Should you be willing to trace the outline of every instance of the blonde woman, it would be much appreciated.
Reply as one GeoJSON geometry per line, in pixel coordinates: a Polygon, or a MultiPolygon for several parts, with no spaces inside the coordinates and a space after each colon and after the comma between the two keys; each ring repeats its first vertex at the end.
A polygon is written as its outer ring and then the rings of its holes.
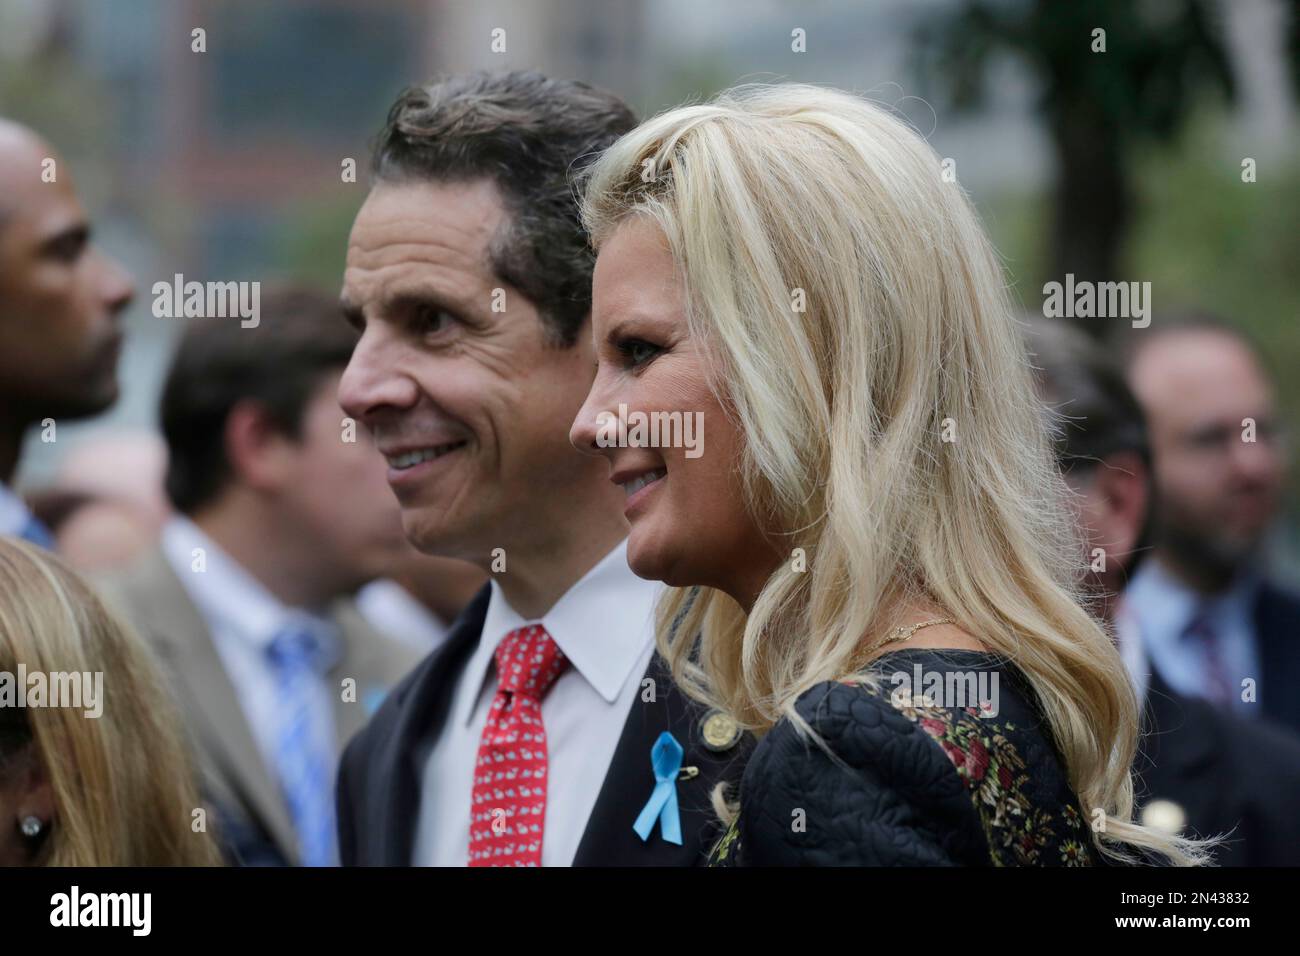
{"type": "Polygon", "coordinates": [[[715,863],[1077,865],[1149,859],[1200,863],[1204,847],[1135,825],[1130,771],[1137,735],[1136,703],[1117,652],[1076,592],[1081,551],[998,263],[961,188],[941,175],[940,160],[914,131],[886,110],[844,93],[800,85],[751,86],[659,116],[620,139],[590,170],[583,213],[597,251],[592,316],[598,363],[595,382],[570,436],[577,447],[609,458],[612,480],[626,488],[630,564],[637,574],[672,585],[659,610],[658,644],[682,686],[760,737],[734,803],[714,802],[731,827],[712,853],[715,863]],[[686,420],[702,422],[702,442],[680,442],[686,420]]]}
{"type": "Polygon", "coordinates": [[[217,864],[220,858],[207,832],[194,832],[194,810],[200,806],[192,771],[178,731],[181,723],[146,647],[104,605],[79,577],[49,553],[19,540],[0,537],[0,865],[107,866],[217,864]]]}

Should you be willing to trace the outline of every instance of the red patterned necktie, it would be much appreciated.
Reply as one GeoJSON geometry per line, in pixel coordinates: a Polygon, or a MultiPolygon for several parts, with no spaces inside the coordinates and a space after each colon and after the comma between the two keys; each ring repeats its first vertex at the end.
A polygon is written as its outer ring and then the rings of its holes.
{"type": "Polygon", "coordinates": [[[542,626],[532,625],[509,632],[495,652],[499,684],[481,738],[474,774],[469,845],[469,866],[540,866],[545,818],[548,766],[546,738],[540,703],[569,661],[542,626]]]}

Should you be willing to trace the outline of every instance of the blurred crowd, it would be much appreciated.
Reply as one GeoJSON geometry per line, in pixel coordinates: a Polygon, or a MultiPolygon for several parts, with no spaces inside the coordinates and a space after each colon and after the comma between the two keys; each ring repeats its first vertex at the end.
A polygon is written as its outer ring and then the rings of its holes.
{"type": "MultiPolygon", "coordinates": [[[[114,404],[123,309],[141,289],[95,238],[71,171],[37,130],[0,122],[0,624],[0,670],[102,672],[112,705],[99,720],[48,720],[34,710],[0,706],[0,863],[228,863],[246,865],[330,865],[338,862],[334,783],[341,749],[406,673],[439,647],[452,623],[488,578],[485,569],[419,553],[409,544],[374,441],[338,405],[339,382],[357,341],[333,294],[287,286],[264,292],[256,329],[222,318],[187,320],[158,404],[159,432],[106,433],[80,444],[41,487],[14,487],[23,440],[35,429],[55,442],[63,422],[94,417],[114,404]],[[59,161],[57,181],[38,178],[47,157],[59,161]]],[[[1121,355],[1064,321],[1026,318],[1027,353],[1038,374],[1045,408],[1059,416],[1058,453],[1088,539],[1089,589],[1129,668],[1145,720],[1136,783],[1141,822],[1176,834],[1228,834],[1218,860],[1229,865],[1300,864],[1300,599],[1273,580],[1262,545],[1279,514],[1289,457],[1288,434],[1259,354],[1228,316],[1158,314],[1121,355]]]]}

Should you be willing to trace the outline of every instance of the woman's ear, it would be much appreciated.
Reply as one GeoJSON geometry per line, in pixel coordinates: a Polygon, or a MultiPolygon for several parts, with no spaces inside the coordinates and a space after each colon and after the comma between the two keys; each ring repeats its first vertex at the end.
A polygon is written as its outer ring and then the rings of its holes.
{"type": "Polygon", "coordinates": [[[47,831],[54,821],[55,805],[52,785],[49,775],[41,760],[33,756],[27,763],[23,788],[19,791],[17,804],[20,820],[30,816],[36,817],[47,831]]]}
{"type": "Polygon", "coordinates": [[[28,744],[27,749],[7,759],[6,776],[0,798],[3,816],[0,820],[0,866],[23,866],[33,862],[33,848],[54,822],[55,805],[50,777],[46,769],[28,744]],[[24,823],[34,819],[41,827],[35,836],[24,833],[24,823]]]}

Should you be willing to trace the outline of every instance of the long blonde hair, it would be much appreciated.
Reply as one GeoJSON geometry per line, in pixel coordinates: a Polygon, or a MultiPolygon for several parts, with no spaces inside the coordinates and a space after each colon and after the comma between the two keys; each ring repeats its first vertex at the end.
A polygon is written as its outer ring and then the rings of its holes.
{"type": "Polygon", "coordinates": [[[684,283],[688,328],[710,357],[710,385],[744,434],[741,474],[749,510],[792,556],[769,577],[749,614],[723,592],[705,587],[668,590],[658,610],[658,644],[684,689],[760,735],[793,710],[796,698],[815,684],[862,672],[864,637],[884,637],[913,603],[938,607],[1025,673],[1040,698],[1075,791],[1088,811],[1102,807],[1107,821],[1098,848],[1115,858],[1131,859],[1124,845],[1149,848],[1179,864],[1205,862],[1204,847],[1134,824],[1131,769],[1137,742],[1138,704],[1119,655],[1103,627],[1081,605],[1083,549],[1052,454],[1048,428],[997,258],[966,195],[920,136],[887,110],[844,92],[798,84],[744,86],[651,119],[613,144],[585,173],[583,219],[597,248],[628,215],[647,216],[663,230],[684,283]]]}
{"type": "Polygon", "coordinates": [[[146,646],[136,634],[108,609],[83,580],[53,555],[17,539],[0,538],[0,671],[16,674],[21,663],[29,674],[102,673],[102,714],[88,718],[81,707],[49,706],[27,708],[21,742],[0,760],[37,760],[53,790],[55,816],[36,862],[54,866],[205,865],[221,862],[216,845],[206,832],[192,832],[192,812],[201,807],[193,771],[180,734],[181,720],[146,646]]]}

